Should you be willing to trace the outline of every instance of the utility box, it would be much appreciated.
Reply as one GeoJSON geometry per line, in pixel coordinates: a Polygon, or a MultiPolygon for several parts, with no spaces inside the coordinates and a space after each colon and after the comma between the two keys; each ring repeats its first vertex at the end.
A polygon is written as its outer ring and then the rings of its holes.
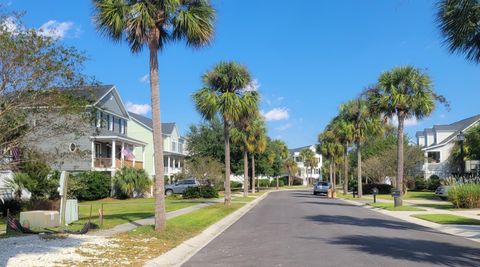
{"type": "Polygon", "coordinates": [[[69,199],[66,201],[65,220],[65,224],[69,224],[73,222],[78,221],[78,200],[74,199],[69,199]]]}
{"type": "Polygon", "coordinates": [[[59,211],[46,211],[38,210],[36,211],[29,211],[20,213],[20,221],[21,225],[29,229],[41,229],[59,227],[59,211]]]}

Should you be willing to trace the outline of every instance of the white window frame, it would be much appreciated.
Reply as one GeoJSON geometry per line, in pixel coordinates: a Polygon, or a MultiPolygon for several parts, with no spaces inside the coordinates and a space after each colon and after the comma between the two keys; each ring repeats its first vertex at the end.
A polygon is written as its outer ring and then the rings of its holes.
{"type": "Polygon", "coordinates": [[[120,127],[120,132],[121,134],[125,134],[125,120],[123,119],[119,119],[120,127]]]}
{"type": "Polygon", "coordinates": [[[107,115],[108,117],[108,130],[110,131],[114,131],[114,119],[113,115],[109,114],[107,115]]]}
{"type": "Polygon", "coordinates": [[[98,110],[96,112],[96,126],[97,128],[101,128],[102,116],[102,112],[98,110]]]}

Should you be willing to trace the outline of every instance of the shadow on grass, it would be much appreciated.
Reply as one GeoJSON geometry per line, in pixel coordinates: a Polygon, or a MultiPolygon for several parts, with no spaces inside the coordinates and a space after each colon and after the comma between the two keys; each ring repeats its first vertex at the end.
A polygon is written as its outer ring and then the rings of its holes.
{"type": "Polygon", "coordinates": [[[389,257],[393,259],[410,261],[410,264],[404,264],[407,266],[413,266],[417,263],[428,263],[445,266],[479,266],[480,260],[480,248],[470,247],[431,240],[408,239],[397,237],[380,237],[370,236],[350,235],[337,238],[330,243],[337,245],[343,245],[363,253],[367,253],[374,256],[380,256],[389,257]]]}

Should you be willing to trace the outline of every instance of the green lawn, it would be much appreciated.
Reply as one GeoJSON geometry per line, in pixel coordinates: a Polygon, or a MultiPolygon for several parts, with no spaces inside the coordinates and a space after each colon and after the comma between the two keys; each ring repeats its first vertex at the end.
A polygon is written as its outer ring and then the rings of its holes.
{"type": "MultiPolygon", "coordinates": [[[[148,199],[129,199],[125,200],[111,199],[106,199],[95,201],[81,202],[79,208],[79,221],[76,222],[69,225],[69,229],[76,230],[81,229],[84,223],[88,222],[90,214],[90,210],[92,210],[92,214],[91,221],[96,224],[99,224],[99,209],[103,206],[104,215],[102,229],[106,229],[111,228],[117,225],[154,216],[154,201],[153,197],[148,199]]],[[[172,198],[166,198],[166,211],[168,212],[184,208],[208,201],[204,199],[194,200],[187,200],[172,198]]]]}
{"type": "Polygon", "coordinates": [[[446,214],[419,214],[415,215],[412,215],[413,217],[440,224],[446,224],[465,225],[480,225],[480,220],[472,219],[471,218],[454,215],[446,214]]]}
{"type": "Polygon", "coordinates": [[[352,194],[347,194],[345,195],[339,192],[337,192],[337,197],[340,198],[346,199],[349,200],[371,200],[370,198],[366,198],[364,197],[360,198],[356,197],[354,199],[352,194]]]}
{"type": "Polygon", "coordinates": [[[454,208],[453,204],[446,202],[447,203],[437,204],[417,204],[413,206],[420,207],[430,208],[437,209],[454,209],[454,208]]]}
{"type": "Polygon", "coordinates": [[[6,231],[6,218],[0,216],[0,232],[6,231]]]}
{"type": "MultiPolygon", "coordinates": [[[[240,203],[232,203],[231,207],[225,207],[222,202],[201,209],[188,214],[169,219],[167,222],[167,229],[162,232],[155,232],[152,226],[142,226],[129,232],[120,234],[114,237],[114,246],[98,247],[93,246],[84,251],[80,250],[80,254],[85,257],[81,262],[81,266],[97,265],[100,257],[102,260],[102,266],[115,266],[124,265],[141,266],[149,260],[174,248],[183,242],[197,235],[211,225],[217,222],[238,209],[244,205],[240,203]],[[90,251],[96,251],[93,255],[90,251]],[[117,256],[122,254],[122,258],[117,256]]],[[[74,265],[79,264],[74,262],[63,262],[67,265],[74,265]]]]}
{"type": "Polygon", "coordinates": [[[411,206],[406,206],[394,207],[393,203],[369,203],[370,206],[377,208],[379,208],[391,211],[424,211],[426,210],[417,207],[411,206]]]}
{"type": "MultiPolygon", "coordinates": [[[[436,197],[434,192],[424,191],[408,191],[406,195],[402,198],[405,199],[418,199],[433,200],[437,200],[438,198],[436,197]]],[[[393,200],[393,198],[391,194],[381,194],[377,196],[380,199],[393,200]]]]}

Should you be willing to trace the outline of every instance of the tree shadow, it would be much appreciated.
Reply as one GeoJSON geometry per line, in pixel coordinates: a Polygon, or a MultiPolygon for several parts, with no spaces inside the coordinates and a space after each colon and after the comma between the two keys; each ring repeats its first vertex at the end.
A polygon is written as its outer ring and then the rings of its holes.
{"type": "Polygon", "coordinates": [[[333,200],[328,202],[324,201],[320,202],[308,201],[303,202],[303,203],[308,204],[324,205],[327,206],[334,206],[351,207],[358,207],[358,206],[342,202],[336,202],[336,200],[333,200]]]}
{"type": "Polygon", "coordinates": [[[479,266],[480,262],[480,248],[463,246],[450,243],[429,240],[411,239],[388,237],[363,236],[359,235],[350,235],[336,238],[330,244],[347,246],[360,252],[378,256],[382,256],[400,260],[407,260],[413,263],[423,262],[449,266],[479,266]]]}

